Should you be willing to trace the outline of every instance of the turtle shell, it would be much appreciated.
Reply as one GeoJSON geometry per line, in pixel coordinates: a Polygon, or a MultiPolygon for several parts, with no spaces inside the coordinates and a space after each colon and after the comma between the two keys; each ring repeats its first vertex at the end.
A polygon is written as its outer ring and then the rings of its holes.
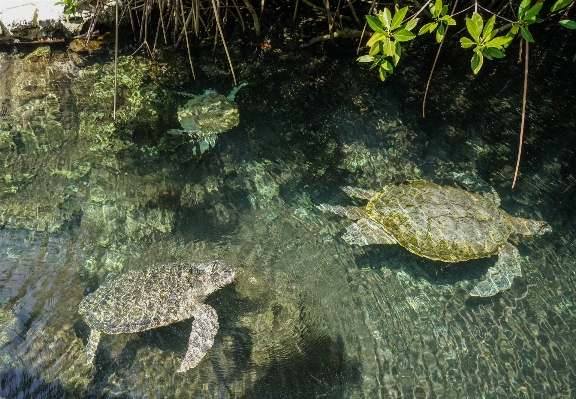
{"type": "Polygon", "coordinates": [[[98,289],[83,299],[79,306],[79,313],[84,316],[89,326],[98,331],[111,334],[126,333],[142,331],[170,324],[190,317],[184,310],[186,304],[201,303],[207,294],[213,291],[215,287],[210,286],[210,275],[193,264],[177,262],[163,265],[156,265],[137,271],[130,271],[116,279],[107,278],[98,289]]]}
{"type": "Polygon", "coordinates": [[[239,125],[239,114],[237,104],[225,96],[212,91],[207,91],[205,94],[195,96],[191,99],[183,106],[179,107],[177,116],[182,128],[187,132],[195,135],[199,138],[219,134],[239,125]]]}
{"type": "Polygon", "coordinates": [[[511,217],[499,208],[489,199],[461,189],[442,186],[422,180],[415,180],[401,183],[394,183],[385,187],[371,199],[366,209],[369,217],[381,225],[401,245],[413,253],[426,258],[448,262],[457,262],[489,257],[498,252],[505,244],[508,238],[514,231],[511,217]]]}

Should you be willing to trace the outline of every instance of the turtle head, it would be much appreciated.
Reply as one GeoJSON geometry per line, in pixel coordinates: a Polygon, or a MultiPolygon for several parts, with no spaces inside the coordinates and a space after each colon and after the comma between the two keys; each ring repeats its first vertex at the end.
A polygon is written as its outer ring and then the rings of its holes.
{"type": "Polygon", "coordinates": [[[552,228],[547,222],[543,221],[535,221],[534,226],[533,234],[536,235],[541,235],[545,234],[550,233],[554,230],[552,228]]]}
{"type": "Polygon", "coordinates": [[[526,219],[522,218],[512,218],[512,222],[516,233],[527,236],[539,235],[543,235],[552,232],[552,228],[547,222],[539,220],[526,219]]]}
{"type": "Polygon", "coordinates": [[[216,260],[208,262],[202,269],[204,283],[207,291],[212,292],[217,290],[231,283],[235,278],[236,274],[234,270],[226,265],[226,263],[222,260],[216,260]]]}

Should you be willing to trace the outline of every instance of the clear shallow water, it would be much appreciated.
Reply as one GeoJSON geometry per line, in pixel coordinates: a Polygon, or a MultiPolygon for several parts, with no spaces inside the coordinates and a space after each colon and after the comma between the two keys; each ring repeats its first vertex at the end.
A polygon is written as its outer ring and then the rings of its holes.
{"type": "MultiPolygon", "coordinates": [[[[104,146],[94,149],[95,126],[81,125],[87,101],[66,75],[52,85],[44,63],[20,64],[9,72],[31,71],[18,86],[5,79],[0,87],[13,133],[0,146],[3,161],[0,257],[1,362],[0,397],[126,397],[306,398],[319,397],[365,398],[536,398],[571,398],[575,383],[574,259],[573,150],[568,135],[544,134],[558,127],[575,132],[569,109],[541,108],[542,125],[534,124],[518,189],[509,190],[516,140],[517,110],[512,91],[501,94],[511,105],[494,104],[481,114],[471,112],[483,98],[466,83],[455,83],[448,92],[454,109],[418,120],[417,92],[402,93],[411,75],[409,68],[396,85],[382,86],[351,63],[312,55],[295,55],[295,61],[307,67],[307,75],[294,76],[289,62],[267,52],[261,65],[242,65],[243,77],[251,83],[237,95],[242,124],[224,135],[201,161],[178,163],[180,153],[137,158],[130,151],[115,164],[104,146]],[[350,184],[374,189],[393,180],[422,177],[443,184],[461,184],[466,175],[479,187],[482,178],[501,194],[502,208],[514,215],[544,219],[554,227],[554,234],[518,242],[524,273],[510,290],[487,300],[470,300],[468,293],[495,258],[447,266],[416,257],[398,246],[350,247],[339,237],[350,222],[318,212],[313,205],[352,203],[338,188],[350,184]],[[76,311],[83,296],[97,288],[108,273],[137,269],[153,262],[222,258],[239,272],[236,282],[207,298],[219,314],[220,328],[213,347],[198,367],[183,374],[175,373],[186,350],[190,321],[136,334],[104,336],[92,367],[83,364],[88,328],[76,311]]],[[[211,86],[226,94],[221,78],[207,74],[194,93],[211,86]]]]}

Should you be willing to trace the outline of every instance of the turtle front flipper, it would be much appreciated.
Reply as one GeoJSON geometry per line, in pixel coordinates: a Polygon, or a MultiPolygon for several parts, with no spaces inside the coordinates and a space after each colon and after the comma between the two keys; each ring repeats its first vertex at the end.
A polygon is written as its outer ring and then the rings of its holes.
{"type": "Polygon", "coordinates": [[[192,326],[192,330],[189,339],[187,352],[177,372],[183,372],[195,367],[201,360],[212,346],[219,326],[217,313],[213,308],[205,304],[201,304],[195,308],[193,313],[194,319],[192,326]]]}
{"type": "Polygon", "coordinates": [[[92,363],[95,356],[95,353],[101,337],[101,332],[96,330],[92,329],[86,346],[86,364],[90,364],[92,363]]]}
{"type": "Polygon", "coordinates": [[[357,220],[368,217],[364,207],[344,206],[336,205],[334,206],[326,204],[321,204],[315,207],[323,212],[330,212],[343,217],[346,217],[352,220],[357,220]]]}
{"type": "Polygon", "coordinates": [[[358,198],[368,200],[370,200],[378,194],[378,191],[373,190],[369,190],[357,187],[347,186],[341,188],[348,196],[355,198],[358,198]]]}
{"type": "Polygon", "coordinates": [[[510,288],[514,277],[522,275],[521,268],[521,260],[520,255],[516,247],[507,242],[504,247],[498,252],[498,259],[494,267],[489,268],[484,280],[477,284],[470,293],[471,296],[482,297],[489,297],[510,288]]]}
{"type": "Polygon", "coordinates": [[[346,233],[341,236],[349,245],[357,245],[362,246],[374,244],[397,244],[397,241],[389,234],[377,223],[369,219],[361,218],[355,223],[347,227],[346,233]]]}

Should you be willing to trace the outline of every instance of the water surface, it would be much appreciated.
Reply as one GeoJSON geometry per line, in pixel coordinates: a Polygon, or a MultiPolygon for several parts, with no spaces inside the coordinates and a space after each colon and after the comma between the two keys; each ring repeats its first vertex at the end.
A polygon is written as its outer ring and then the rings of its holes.
{"type": "MultiPolygon", "coordinates": [[[[0,173],[0,396],[8,398],[42,397],[203,398],[570,398],[576,385],[574,294],[575,247],[573,149],[574,109],[538,106],[543,100],[535,94],[523,167],[517,189],[510,189],[516,150],[520,101],[512,71],[495,82],[488,67],[481,81],[448,82],[441,71],[438,80],[449,105],[442,109],[438,86],[432,94],[428,119],[418,118],[420,89],[409,63],[396,82],[381,84],[350,60],[300,53],[287,60],[270,51],[257,63],[240,66],[242,79],[250,83],[237,94],[241,125],[221,135],[215,146],[201,157],[192,157],[186,143],[164,135],[169,128],[177,128],[176,110],[185,100],[175,91],[201,92],[209,87],[225,94],[233,87],[217,67],[204,69],[198,82],[154,84],[164,79],[162,72],[152,78],[126,58],[133,73],[121,88],[120,121],[116,126],[110,120],[109,66],[91,68],[92,82],[64,54],[54,53],[46,60],[0,57],[0,97],[3,105],[0,156],[5,167],[0,173]],[[340,237],[349,221],[317,211],[316,204],[362,204],[346,197],[339,187],[347,185],[376,189],[390,182],[417,178],[481,191],[495,189],[502,201],[502,208],[514,216],[546,220],[554,229],[553,234],[514,242],[523,258],[523,274],[508,291],[487,299],[471,299],[468,294],[497,257],[451,265],[420,258],[397,246],[350,247],[340,237]],[[85,365],[85,346],[90,331],[76,310],[83,297],[97,288],[108,274],[176,260],[223,259],[237,271],[237,281],[206,299],[219,312],[220,328],[213,347],[196,369],[176,374],[187,345],[191,320],[141,333],[103,336],[93,365],[85,365]],[[512,88],[493,94],[509,78],[512,88]],[[294,65],[300,65],[307,73],[294,76],[294,65]]],[[[560,86],[544,79],[534,89],[537,94],[560,86]]]]}

